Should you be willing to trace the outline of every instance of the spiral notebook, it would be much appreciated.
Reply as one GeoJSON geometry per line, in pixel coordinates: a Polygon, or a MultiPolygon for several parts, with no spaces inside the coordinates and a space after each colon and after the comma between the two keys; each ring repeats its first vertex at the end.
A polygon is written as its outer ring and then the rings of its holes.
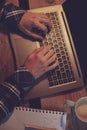
{"type": "Polygon", "coordinates": [[[0,130],[65,130],[66,126],[66,121],[67,113],[65,112],[54,111],[48,110],[35,109],[22,107],[16,107],[13,113],[7,121],[8,122],[6,122],[2,124],[1,123],[0,130]]]}

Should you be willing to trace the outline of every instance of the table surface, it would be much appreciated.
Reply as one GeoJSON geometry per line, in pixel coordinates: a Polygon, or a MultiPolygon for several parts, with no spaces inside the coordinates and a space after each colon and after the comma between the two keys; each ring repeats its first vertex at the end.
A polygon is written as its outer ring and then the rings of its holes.
{"type": "Polygon", "coordinates": [[[84,86],[83,88],[79,88],[77,91],[76,89],[71,91],[61,93],[61,94],[51,97],[43,98],[41,100],[41,108],[43,109],[47,109],[51,110],[52,108],[52,110],[65,111],[67,112],[67,121],[66,130],[74,130],[72,129],[79,130],[77,129],[82,130],[87,130],[87,123],[85,126],[81,121],[80,123],[76,117],[74,112],[72,112],[72,109],[67,107],[66,105],[65,107],[65,102],[68,100],[75,101],[75,102],[80,98],[84,96],[87,96],[87,94],[86,85],[84,89],[84,86]]]}
{"type": "Polygon", "coordinates": [[[63,111],[67,112],[67,121],[66,130],[75,130],[73,129],[78,130],[87,130],[87,122],[86,124],[86,128],[83,123],[78,124],[80,123],[79,122],[77,118],[76,117],[74,112],[72,112],[72,109],[66,106],[65,103],[68,99],[69,100],[76,102],[79,98],[86,96],[87,96],[87,86],[84,86],[84,87],[68,91],[57,94],[57,95],[44,98],[39,99],[41,98],[33,99],[29,100],[29,104],[26,103],[25,102],[24,100],[24,105],[26,104],[26,107],[38,108],[51,110],[63,111]],[[72,124],[73,122],[73,126],[72,124]]]}
{"type": "Polygon", "coordinates": [[[87,96],[87,92],[86,87],[81,87],[83,88],[80,88],[76,90],[76,89],[69,91],[60,93],[57,95],[49,97],[43,98],[41,100],[41,108],[44,109],[49,109],[56,110],[67,111],[67,107],[64,105],[67,100],[77,101],[78,99],[84,96],[87,96]]]}

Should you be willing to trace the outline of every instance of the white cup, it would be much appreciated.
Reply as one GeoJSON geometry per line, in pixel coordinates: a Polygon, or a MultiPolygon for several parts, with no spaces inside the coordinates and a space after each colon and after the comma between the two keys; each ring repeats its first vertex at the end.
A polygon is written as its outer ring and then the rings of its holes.
{"type": "Polygon", "coordinates": [[[75,113],[77,117],[77,119],[78,117],[80,121],[87,122],[87,97],[83,97],[79,99],[75,104],[75,113]]]}
{"type": "Polygon", "coordinates": [[[74,101],[67,100],[65,104],[67,104],[65,105],[71,108],[74,108],[75,114],[78,119],[83,122],[86,122],[87,124],[87,97],[83,97],[79,99],[78,98],[77,102],[72,102],[74,101]]]}

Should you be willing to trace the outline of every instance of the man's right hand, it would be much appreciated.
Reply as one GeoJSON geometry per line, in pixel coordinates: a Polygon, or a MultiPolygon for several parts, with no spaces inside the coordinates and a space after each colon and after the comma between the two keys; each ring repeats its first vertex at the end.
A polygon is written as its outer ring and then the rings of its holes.
{"type": "Polygon", "coordinates": [[[53,50],[50,46],[44,46],[42,47],[37,49],[30,54],[27,58],[24,64],[24,65],[35,78],[38,78],[42,75],[48,71],[54,69],[57,65],[58,67],[58,61],[56,55],[53,50]]]}

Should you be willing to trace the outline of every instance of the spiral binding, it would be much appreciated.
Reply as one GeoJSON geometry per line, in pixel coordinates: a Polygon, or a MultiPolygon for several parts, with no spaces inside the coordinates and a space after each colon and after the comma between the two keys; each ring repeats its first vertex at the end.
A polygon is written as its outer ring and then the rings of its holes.
{"type": "Polygon", "coordinates": [[[29,111],[42,113],[46,113],[55,114],[60,114],[62,115],[66,112],[61,112],[56,110],[52,110],[42,109],[38,109],[26,107],[17,107],[14,109],[21,111],[29,111]]]}

